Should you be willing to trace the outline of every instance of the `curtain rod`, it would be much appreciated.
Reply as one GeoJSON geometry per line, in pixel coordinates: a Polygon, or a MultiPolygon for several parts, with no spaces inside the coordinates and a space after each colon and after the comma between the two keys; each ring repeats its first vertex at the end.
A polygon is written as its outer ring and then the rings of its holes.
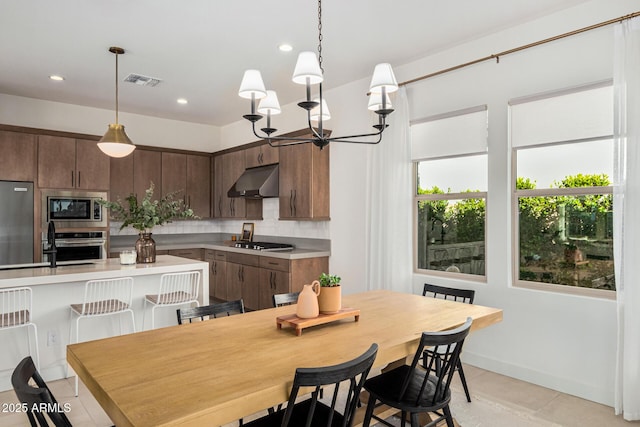
{"type": "Polygon", "coordinates": [[[505,56],[509,54],[517,52],[571,36],[620,22],[640,16],[640,11],[632,13],[613,19],[575,30],[521,46],[507,50],[452,67],[441,70],[406,81],[399,83],[398,86],[403,86],[439,75],[453,71],[485,61],[495,59],[498,63],[501,56],[505,56]]]}

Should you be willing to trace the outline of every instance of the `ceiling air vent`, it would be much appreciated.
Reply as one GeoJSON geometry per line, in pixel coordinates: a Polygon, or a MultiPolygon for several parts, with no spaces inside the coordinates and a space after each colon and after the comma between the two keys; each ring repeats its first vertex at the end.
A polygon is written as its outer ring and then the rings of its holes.
{"type": "Polygon", "coordinates": [[[154,87],[159,84],[162,80],[155,78],[137,74],[130,73],[123,81],[133,83],[142,86],[149,86],[154,87]]]}

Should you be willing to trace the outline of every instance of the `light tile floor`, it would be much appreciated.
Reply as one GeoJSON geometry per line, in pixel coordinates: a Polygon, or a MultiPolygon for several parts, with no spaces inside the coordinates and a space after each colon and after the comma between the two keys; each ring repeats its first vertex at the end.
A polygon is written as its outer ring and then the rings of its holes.
{"type": "MultiPolygon", "coordinates": [[[[620,416],[616,417],[612,408],[545,388],[470,366],[465,364],[465,372],[472,396],[472,403],[467,403],[459,381],[456,377],[452,386],[453,394],[451,410],[461,427],[615,427],[619,426],[632,427],[640,427],[640,422],[626,422],[620,416]]],[[[67,414],[74,426],[85,427],[103,427],[113,425],[109,419],[81,382],[79,398],[73,396],[73,378],[65,380],[51,381],[49,386],[53,394],[61,404],[70,403],[71,411],[67,414]]],[[[21,413],[11,413],[11,403],[18,403],[13,391],[0,392],[0,427],[18,427],[29,426],[26,415],[21,413]]]]}

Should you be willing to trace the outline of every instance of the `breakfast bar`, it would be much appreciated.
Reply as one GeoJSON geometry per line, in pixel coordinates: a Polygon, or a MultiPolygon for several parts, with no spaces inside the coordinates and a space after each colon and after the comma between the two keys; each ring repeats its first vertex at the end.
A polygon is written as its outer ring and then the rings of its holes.
{"type": "MultiPolygon", "coordinates": [[[[24,266],[17,268],[0,270],[0,289],[23,287],[31,287],[33,294],[31,319],[38,329],[38,344],[40,355],[40,370],[46,380],[63,379],[66,369],[66,348],[69,339],[70,303],[82,303],[84,296],[84,285],[89,280],[128,277],[133,277],[132,308],[135,314],[136,331],[140,331],[143,323],[144,307],[144,295],[158,292],[161,274],[194,271],[200,271],[199,300],[201,305],[209,302],[209,268],[206,262],[165,255],[159,255],[155,263],[145,264],[121,265],[118,258],[58,266],[57,268],[24,266]]],[[[14,351],[0,352],[0,390],[11,390],[10,376],[21,355],[28,354],[27,342],[23,331],[4,331],[3,342],[13,347],[14,351]]],[[[92,326],[82,330],[81,342],[101,338],[119,333],[120,325],[114,315],[114,319],[88,319],[87,324],[92,326]]],[[[156,328],[177,324],[175,310],[168,308],[156,310],[156,328]]],[[[150,328],[150,313],[146,313],[147,317],[145,328],[150,328]]],[[[126,333],[130,322],[122,321],[126,333]]]]}

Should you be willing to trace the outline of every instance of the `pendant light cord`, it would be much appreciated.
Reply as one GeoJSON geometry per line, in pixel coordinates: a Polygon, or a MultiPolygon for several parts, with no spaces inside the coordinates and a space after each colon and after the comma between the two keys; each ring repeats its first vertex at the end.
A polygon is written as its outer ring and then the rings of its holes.
{"type": "Polygon", "coordinates": [[[115,52],[116,61],[115,62],[116,66],[115,75],[115,82],[116,94],[115,99],[116,103],[115,107],[116,119],[116,125],[119,124],[118,109],[119,100],[118,97],[119,90],[118,79],[118,52],[115,52]]]}
{"type": "Polygon", "coordinates": [[[324,75],[324,71],[322,63],[323,58],[322,57],[322,42],[323,38],[322,31],[322,9],[321,0],[318,0],[318,42],[319,40],[318,49],[318,57],[319,67],[324,75]]]}

